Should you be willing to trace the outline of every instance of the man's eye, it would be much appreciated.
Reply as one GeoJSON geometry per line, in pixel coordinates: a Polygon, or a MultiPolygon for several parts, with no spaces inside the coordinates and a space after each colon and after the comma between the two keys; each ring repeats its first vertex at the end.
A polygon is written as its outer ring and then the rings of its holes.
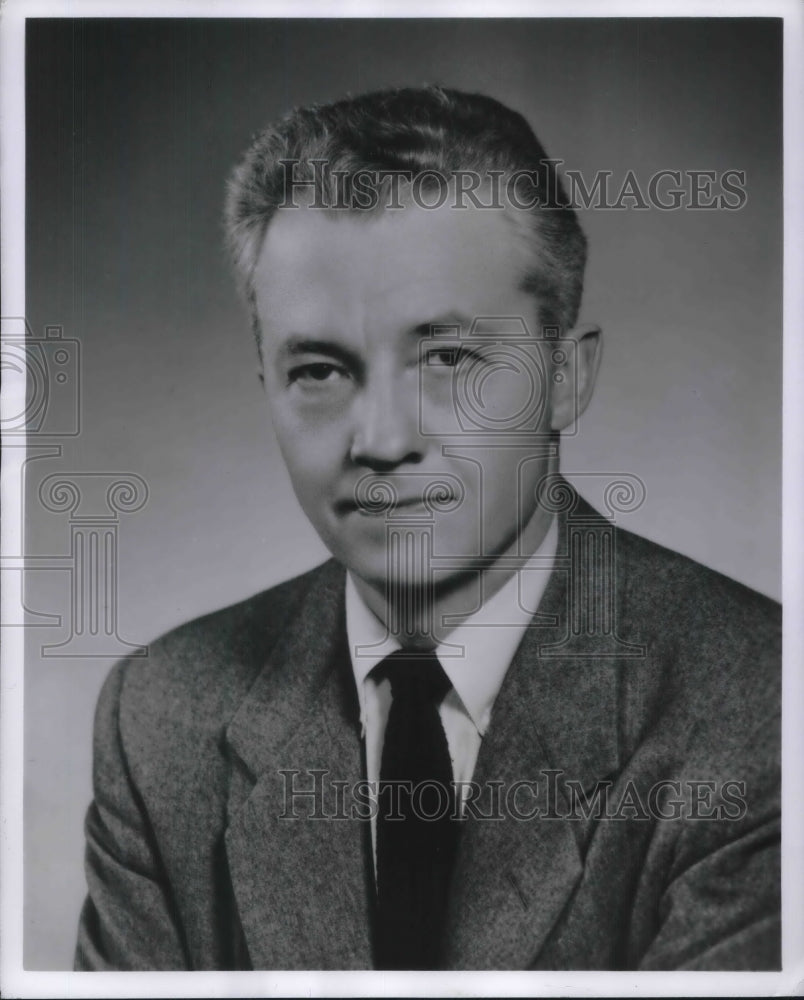
{"type": "Polygon", "coordinates": [[[427,362],[428,366],[441,367],[454,367],[458,359],[458,350],[454,348],[441,348],[427,351],[427,362]]]}
{"type": "Polygon", "coordinates": [[[309,385],[320,383],[333,382],[345,375],[344,370],[339,366],[325,362],[315,362],[295,367],[288,372],[288,383],[298,382],[309,385]]]}
{"type": "Polygon", "coordinates": [[[477,360],[479,357],[475,352],[464,347],[455,346],[435,348],[427,351],[425,359],[428,367],[443,368],[455,368],[460,364],[473,358],[477,360]]]}

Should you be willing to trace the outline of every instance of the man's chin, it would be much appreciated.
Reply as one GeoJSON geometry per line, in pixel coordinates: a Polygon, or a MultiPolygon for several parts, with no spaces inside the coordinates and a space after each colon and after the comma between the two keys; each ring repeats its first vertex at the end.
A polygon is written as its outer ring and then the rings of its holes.
{"type": "Polygon", "coordinates": [[[374,565],[363,562],[354,563],[341,560],[353,576],[370,587],[374,590],[389,594],[403,590],[425,591],[429,593],[435,586],[435,573],[431,570],[413,570],[400,572],[396,569],[392,570],[386,565],[374,565]]]}
{"type": "Polygon", "coordinates": [[[434,569],[432,563],[433,540],[431,530],[408,530],[403,537],[394,538],[380,519],[366,519],[354,525],[349,525],[350,530],[324,540],[334,557],[348,568],[352,574],[374,588],[391,586],[411,588],[427,587],[433,579],[434,569]]]}
{"type": "Polygon", "coordinates": [[[374,558],[367,558],[365,554],[357,558],[333,551],[333,557],[344,565],[355,580],[361,582],[391,603],[407,590],[413,595],[420,595],[422,599],[437,599],[465,585],[471,579],[476,581],[480,568],[468,565],[460,571],[437,569],[431,564],[424,564],[417,559],[393,560],[385,553],[380,553],[374,558]]]}

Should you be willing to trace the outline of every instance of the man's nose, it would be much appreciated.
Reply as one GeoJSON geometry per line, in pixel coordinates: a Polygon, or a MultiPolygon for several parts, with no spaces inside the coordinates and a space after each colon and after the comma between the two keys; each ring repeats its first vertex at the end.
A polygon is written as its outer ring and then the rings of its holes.
{"type": "Polygon", "coordinates": [[[390,375],[367,380],[355,409],[355,426],[350,455],[354,463],[379,471],[387,471],[405,463],[421,462],[423,441],[419,432],[419,414],[417,387],[406,384],[404,377],[394,377],[390,375]]]}

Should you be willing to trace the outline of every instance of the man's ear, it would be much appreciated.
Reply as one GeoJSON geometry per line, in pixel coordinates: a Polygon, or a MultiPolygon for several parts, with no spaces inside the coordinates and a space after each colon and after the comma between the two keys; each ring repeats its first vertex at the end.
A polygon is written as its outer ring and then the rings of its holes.
{"type": "Polygon", "coordinates": [[[572,424],[585,410],[592,396],[602,353],[602,334],[599,326],[590,324],[576,326],[565,338],[575,342],[575,347],[570,350],[557,349],[552,352],[551,385],[552,392],[551,413],[551,430],[562,431],[572,424]]]}

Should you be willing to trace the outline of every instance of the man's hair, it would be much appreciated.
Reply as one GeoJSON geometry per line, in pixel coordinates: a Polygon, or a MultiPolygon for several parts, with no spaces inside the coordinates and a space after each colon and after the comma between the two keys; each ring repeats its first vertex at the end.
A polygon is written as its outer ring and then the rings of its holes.
{"type": "Polygon", "coordinates": [[[408,179],[426,173],[449,179],[462,172],[514,180],[518,192],[526,181],[532,190],[528,201],[517,195],[515,216],[525,222],[531,258],[522,286],[537,297],[541,307],[540,322],[557,324],[565,331],[575,326],[582,292],[587,243],[555,168],[524,117],[490,97],[434,86],[382,90],[328,104],[297,108],[258,134],[229,178],[224,217],[226,241],[238,280],[251,309],[255,335],[259,337],[253,281],[253,274],[268,225],[278,208],[294,204],[294,188],[306,184],[320,205],[357,204],[355,177],[368,174],[386,179],[403,172],[408,179]]]}

